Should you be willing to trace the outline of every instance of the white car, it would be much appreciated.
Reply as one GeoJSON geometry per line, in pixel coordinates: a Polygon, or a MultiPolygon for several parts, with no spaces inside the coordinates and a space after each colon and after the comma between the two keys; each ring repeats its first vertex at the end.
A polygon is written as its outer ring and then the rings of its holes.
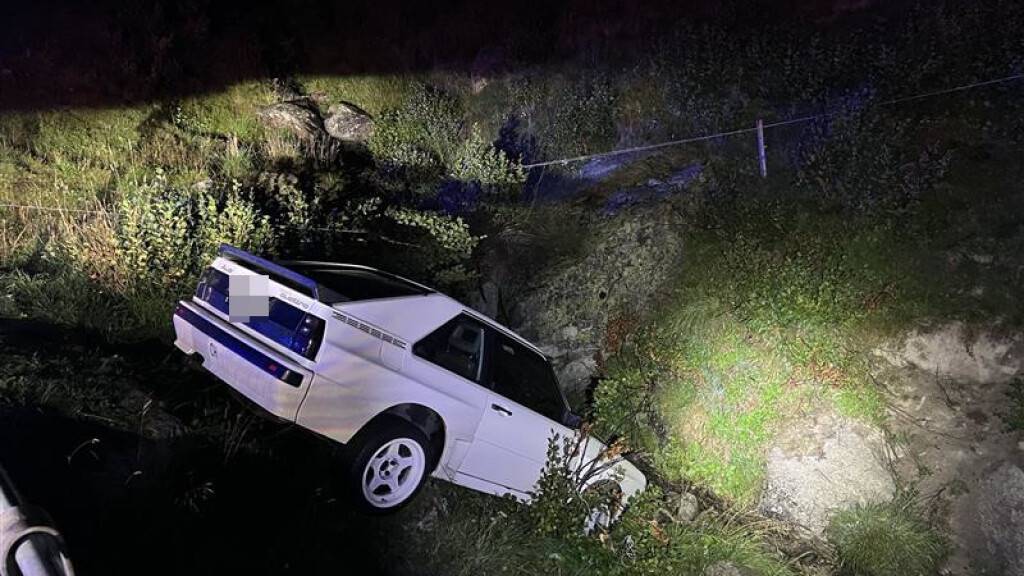
{"type": "MultiPolygon", "coordinates": [[[[545,464],[549,437],[572,437],[579,419],[570,412],[548,360],[536,347],[503,326],[479,314],[451,298],[412,281],[368,267],[324,262],[272,262],[224,244],[216,260],[206,269],[191,300],[180,302],[173,317],[177,347],[188,354],[200,354],[204,367],[267,412],[350,447],[350,480],[358,505],[375,513],[397,509],[416,494],[428,474],[475,490],[528,500],[545,464]],[[235,305],[248,296],[235,287],[256,286],[253,277],[266,283],[266,315],[236,318],[235,305]],[[236,297],[229,316],[229,296],[236,297]]],[[[618,458],[604,463],[588,483],[615,481],[625,500],[646,487],[646,477],[630,463],[618,458]]],[[[605,448],[599,441],[586,437],[582,459],[593,459],[605,448]]]]}

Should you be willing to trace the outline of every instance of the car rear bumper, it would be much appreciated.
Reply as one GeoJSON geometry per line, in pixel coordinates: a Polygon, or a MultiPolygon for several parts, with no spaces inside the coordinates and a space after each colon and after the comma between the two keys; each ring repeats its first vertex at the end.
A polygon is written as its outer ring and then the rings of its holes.
{"type": "Polygon", "coordinates": [[[309,385],[311,375],[308,371],[209,312],[190,302],[180,302],[173,317],[176,338],[173,344],[187,354],[198,353],[203,359],[203,367],[263,409],[280,418],[294,421],[309,385]]]}

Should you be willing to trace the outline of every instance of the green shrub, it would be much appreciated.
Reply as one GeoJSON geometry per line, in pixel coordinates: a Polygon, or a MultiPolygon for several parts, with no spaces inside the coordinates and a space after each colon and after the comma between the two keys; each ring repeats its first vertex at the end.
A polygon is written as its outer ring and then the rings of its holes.
{"type": "Polygon", "coordinates": [[[945,556],[946,547],[939,535],[922,518],[910,500],[900,498],[890,503],[858,506],[838,513],[831,522],[827,533],[829,538],[836,546],[842,573],[852,576],[930,576],[937,573],[938,566],[945,556]]]}
{"type": "Polygon", "coordinates": [[[405,175],[404,182],[409,189],[425,194],[433,193],[438,182],[444,178],[477,183],[488,193],[512,190],[526,179],[522,169],[488,141],[476,126],[466,128],[465,123],[466,111],[462,101],[451,94],[420,84],[413,88],[401,106],[381,113],[368,146],[376,158],[387,168],[398,169],[405,175]]]}
{"type": "Polygon", "coordinates": [[[503,151],[497,149],[483,138],[478,128],[474,126],[456,149],[450,163],[448,176],[458,181],[479,183],[485,192],[491,195],[509,196],[509,192],[518,191],[517,187],[525,181],[525,173],[519,164],[511,161],[503,151]]]}
{"type": "Polygon", "coordinates": [[[624,437],[630,445],[637,449],[653,452],[659,445],[659,440],[656,436],[654,422],[658,417],[651,384],[640,370],[632,371],[622,370],[601,381],[594,393],[592,408],[593,417],[599,433],[602,437],[624,437]]]}
{"type": "Polygon", "coordinates": [[[451,162],[459,145],[459,137],[463,127],[463,105],[456,97],[421,84],[410,92],[401,107],[384,112],[380,115],[369,143],[370,150],[379,161],[399,166],[443,171],[451,162]]]}
{"type": "Polygon", "coordinates": [[[123,192],[114,212],[97,205],[99,213],[83,218],[78,215],[66,215],[56,223],[45,246],[42,272],[36,275],[16,274],[7,277],[7,283],[19,310],[27,314],[69,324],[80,324],[100,330],[118,338],[137,338],[166,335],[170,310],[176,300],[190,291],[201,267],[208,263],[222,242],[257,251],[269,251],[275,244],[268,219],[259,213],[236,182],[217,190],[181,190],[170,185],[159,171],[155,178],[123,192]]]}
{"type": "Polygon", "coordinates": [[[556,158],[605,151],[611,148],[616,142],[615,108],[616,94],[610,81],[604,74],[598,72],[580,77],[571,77],[554,73],[547,75],[523,75],[508,79],[510,109],[520,116],[525,117],[531,133],[535,136],[548,157],[556,158]]]}
{"type": "Polygon", "coordinates": [[[176,292],[186,290],[202,266],[210,260],[221,242],[257,251],[266,251],[273,245],[268,218],[260,214],[235,181],[227,185],[220,198],[212,191],[187,192],[172,188],[158,175],[157,179],[124,194],[119,205],[117,235],[118,239],[117,258],[129,286],[145,289],[154,288],[176,292]]]}
{"type": "MultiPolygon", "coordinates": [[[[473,278],[473,274],[465,267],[480,239],[471,233],[469,227],[461,217],[454,217],[439,212],[425,211],[399,206],[394,206],[384,209],[383,217],[398,225],[406,240],[398,241],[415,251],[407,255],[414,257],[419,268],[418,273],[430,276],[441,286],[453,290],[461,290],[473,278]]],[[[387,243],[394,245],[395,240],[387,240],[387,243]]]]}

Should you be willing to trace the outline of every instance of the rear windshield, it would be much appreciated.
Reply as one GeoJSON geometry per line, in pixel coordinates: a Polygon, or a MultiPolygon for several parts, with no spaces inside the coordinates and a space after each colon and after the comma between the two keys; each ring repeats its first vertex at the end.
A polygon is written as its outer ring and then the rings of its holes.
{"type": "Polygon", "coordinates": [[[321,300],[327,303],[410,296],[428,294],[428,290],[400,278],[376,271],[353,268],[335,268],[281,263],[328,289],[320,292],[321,300]]]}

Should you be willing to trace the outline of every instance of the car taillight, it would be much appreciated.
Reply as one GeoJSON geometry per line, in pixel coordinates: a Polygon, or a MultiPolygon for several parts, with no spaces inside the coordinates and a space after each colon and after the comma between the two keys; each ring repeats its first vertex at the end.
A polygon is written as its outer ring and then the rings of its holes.
{"type": "Polygon", "coordinates": [[[291,340],[290,349],[309,359],[313,359],[317,353],[323,337],[324,329],[324,321],[320,318],[309,314],[305,314],[294,334],[291,340]]]}

